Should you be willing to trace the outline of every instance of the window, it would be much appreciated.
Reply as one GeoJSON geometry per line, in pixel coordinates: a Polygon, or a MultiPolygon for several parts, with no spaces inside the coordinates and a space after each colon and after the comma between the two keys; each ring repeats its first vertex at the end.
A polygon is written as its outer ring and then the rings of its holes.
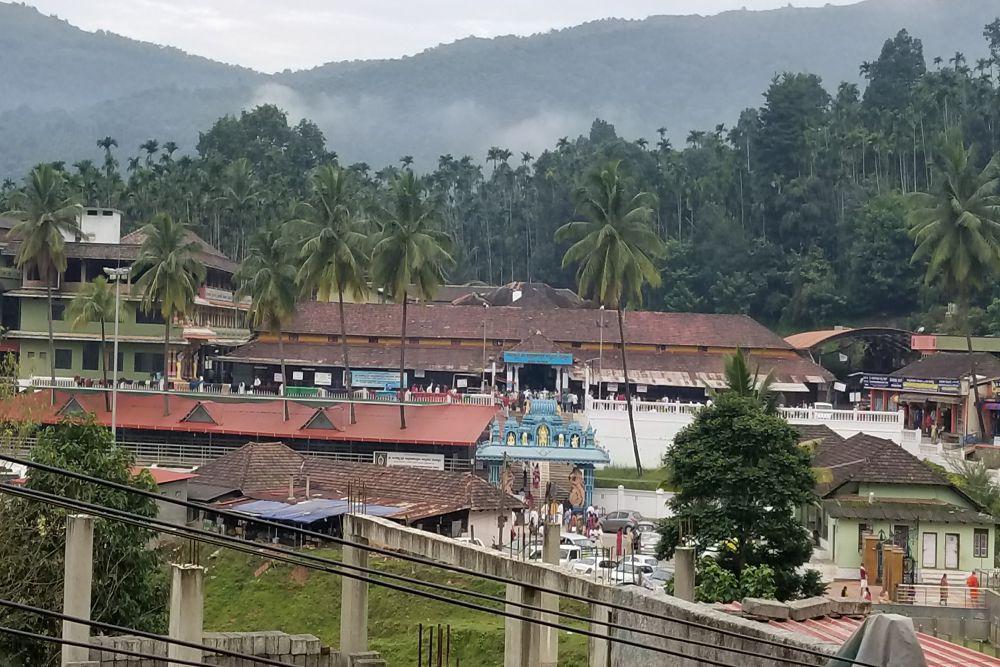
{"type": "Polygon", "coordinates": [[[136,324],[155,324],[162,325],[166,323],[159,309],[155,309],[151,312],[147,312],[141,308],[136,309],[136,324]]]}
{"type": "Polygon", "coordinates": [[[368,339],[368,343],[371,344],[378,344],[379,342],[379,337],[375,336],[377,337],[369,337],[368,339]]]}
{"type": "Polygon", "coordinates": [[[988,529],[974,529],[973,542],[973,556],[976,558],[989,558],[989,533],[988,529]]]}
{"type": "Polygon", "coordinates": [[[576,348],[577,349],[582,348],[582,343],[580,342],[572,342],[571,345],[572,348],[576,348]]]}
{"type": "Polygon", "coordinates": [[[66,307],[64,303],[52,303],[52,317],[53,321],[64,321],[65,311],[66,307]]]}
{"type": "Polygon", "coordinates": [[[35,355],[35,352],[31,351],[28,351],[27,354],[27,359],[34,359],[35,355]]]}
{"type": "Polygon", "coordinates": [[[138,373],[148,373],[153,374],[158,372],[162,372],[163,366],[163,353],[136,352],[134,358],[134,370],[138,373]]]}
{"type": "Polygon", "coordinates": [[[945,569],[959,569],[959,535],[952,533],[945,533],[945,561],[944,565],[945,569]]]}
{"type": "Polygon", "coordinates": [[[55,349],[55,368],[57,369],[68,370],[72,368],[72,349],[55,349]]]}
{"type": "Polygon", "coordinates": [[[101,345],[97,342],[84,342],[83,347],[83,353],[82,366],[83,370],[98,370],[100,367],[100,351],[101,345]]]}
{"type": "Polygon", "coordinates": [[[924,533],[922,543],[922,566],[926,568],[937,568],[937,533],[924,533]]]}
{"type": "Polygon", "coordinates": [[[858,528],[858,551],[861,552],[863,545],[863,539],[865,534],[873,532],[871,525],[866,523],[859,523],[858,528]]]}

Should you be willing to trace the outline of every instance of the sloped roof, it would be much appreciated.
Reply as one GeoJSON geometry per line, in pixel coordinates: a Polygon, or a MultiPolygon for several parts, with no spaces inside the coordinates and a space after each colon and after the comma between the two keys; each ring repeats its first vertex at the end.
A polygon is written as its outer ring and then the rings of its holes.
{"type": "MultiPolygon", "coordinates": [[[[891,376],[936,379],[960,379],[970,376],[970,361],[968,353],[950,352],[938,352],[925,355],[920,359],[892,373],[891,376]]],[[[975,352],[972,356],[975,362],[977,376],[992,378],[1000,377],[1000,359],[988,352],[975,352]]]]}
{"type": "Polygon", "coordinates": [[[477,306],[511,306],[536,309],[565,308],[597,308],[594,303],[582,299],[572,290],[556,288],[544,283],[513,282],[499,287],[476,290],[452,301],[452,305],[477,306]]]}
{"type": "MultiPolygon", "coordinates": [[[[209,244],[193,231],[188,230],[185,236],[186,240],[195,242],[200,249],[199,258],[207,260],[207,265],[233,274],[240,266],[228,258],[220,251],[209,244]]],[[[121,244],[128,244],[136,246],[141,246],[146,237],[142,227],[124,236],[120,240],[121,244]]]]}
{"type": "Polygon", "coordinates": [[[524,507],[518,499],[505,493],[474,474],[401,467],[384,467],[371,464],[336,461],[326,458],[303,455],[278,442],[250,443],[198,468],[199,481],[223,487],[231,485],[247,495],[266,494],[273,491],[283,492],[291,481],[294,488],[302,488],[308,475],[312,488],[334,494],[347,495],[349,487],[363,485],[368,496],[383,502],[387,499],[397,499],[402,501],[440,504],[443,513],[460,509],[484,510],[511,509],[524,507]]]}
{"type": "Polygon", "coordinates": [[[988,514],[935,499],[890,498],[880,497],[872,504],[865,498],[854,496],[839,496],[823,500],[823,507],[831,517],[877,521],[928,521],[944,523],[977,524],[993,524],[994,518],[988,514]]]}

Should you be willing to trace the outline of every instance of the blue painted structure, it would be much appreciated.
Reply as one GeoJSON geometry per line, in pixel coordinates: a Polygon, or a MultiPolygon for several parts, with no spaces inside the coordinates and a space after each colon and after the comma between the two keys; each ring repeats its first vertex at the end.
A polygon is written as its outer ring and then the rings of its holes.
{"type": "Polygon", "coordinates": [[[477,449],[476,458],[487,463],[490,483],[500,487],[502,470],[506,461],[538,462],[544,461],[574,464],[583,473],[585,496],[584,506],[592,504],[595,465],[610,463],[610,457],[604,449],[596,445],[592,427],[583,428],[575,421],[565,423],[555,400],[535,399],[530,401],[528,411],[520,421],[512,417],[504,421],[502,431],[497,420],[491,424],[489,441],[482,443],[477,449]]]}
{"type": "Polygon", "coordinates": [[[573,365],[573,355],[570,353],[552,352],[541,352],[508,350],[503,353],[503,359],[505,363],[530,364],[553,365],[573,365]]]}

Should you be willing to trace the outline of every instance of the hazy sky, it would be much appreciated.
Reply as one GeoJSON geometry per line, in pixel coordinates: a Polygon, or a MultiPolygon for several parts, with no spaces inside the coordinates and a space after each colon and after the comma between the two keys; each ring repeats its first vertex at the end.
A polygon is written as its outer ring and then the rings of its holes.
{"type": "MultiPolygon", "coordinates": [[[[55,14],[86,30],[104,29],[136,39],[179,47],[188,52],[265,71],[306,68],[335,60],[399,57],[470,35],[489,37],[506,34],[529,34],[611,16],[640,19],[653,14],[710,14],[732,9],[771,9],[789,4],[786,0],[550,0],[320,0],[26,0],[45,14],[55,14]]],[[[795,0],[794,6],[818,6],[826,4],[850,4],[858,0],[795,0]]]]}

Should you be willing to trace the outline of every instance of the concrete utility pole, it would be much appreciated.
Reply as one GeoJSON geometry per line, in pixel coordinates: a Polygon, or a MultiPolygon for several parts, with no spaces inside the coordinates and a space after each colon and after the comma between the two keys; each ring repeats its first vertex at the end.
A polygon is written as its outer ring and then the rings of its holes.
{"type": "MultiPolygon", "coordinates": [[[[341,626],[340,638],[342,655],[347,656],[368,651],[368,583],[343,576],[342,583],[341,626]]],[[[359,548],[344,545],[342,559],[345,565],[368,568],[368,551],[359,548]]],[[[367,541],[354,534],[351,515],[344,515],[343,520],[343,534],[345,539],[367,545],[367,541]]]]}
{"type": "Polygon", "coordinates": [[[674,595],[679,598],[691,602],[695,601],[695,548],[688,546],[675,548],[674,559],[675,570],[674,577],[674,595]]]}
{"type": "MultiPolygon", "coordinates": [[[[544,525],[543,548],[543,562],[558,566],[560,558],[560,550],[561,524],[555,522],[555,515],[551,515],[544,525]]],[[[558,630],[552,627],[535,625],[540,634],[540,653],[541,659],[540,663],[542,667],[558,667],[558,630]]],[[[559,596],[549,593],[543,593],[541,596],[543,608],[555,612],[559,612],[559,596]]],[[[542,614],[542,619],[557,624],[561,619],[556,613],[542,614]]]]}
{"type": "MultiPolygon", "coordinates": [[[[91,620],[91,603],[93,568],[93,546],[94,518],[88,515],[68,515],[66,526],[66,541],[64,575],[64,591],[63,614],[87,620],[91,620]]],[[[68,621],[62,621],[62,638],[68,640],[89,643],[90,637],[90,626],[68,621]]],[[[61,656],[61,667],[89,662],[89,651],[86,647],[63,645],[61,656]]]]}
{"type": "MultiPolygon", "coordinates": [[[[169,623],[169,637],[199,644],[203,642],[204,589],[204,568],[199,566],[172,564],[172,584],[170,598],[169,623]]],[[[171,658],[197,662],[202,661],[203,653],[200,649],[170,644],[168,650],[168,667],[177,667],[175,663],[169,662],[171,658]]]]}

